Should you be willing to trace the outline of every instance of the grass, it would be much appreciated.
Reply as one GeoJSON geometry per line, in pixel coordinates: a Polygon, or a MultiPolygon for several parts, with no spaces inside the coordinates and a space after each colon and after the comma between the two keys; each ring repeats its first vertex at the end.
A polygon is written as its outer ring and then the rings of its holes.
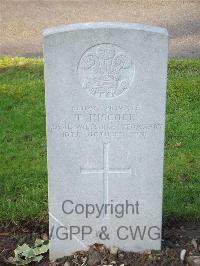
{"type": "MultiPolygon", "coordinates": [[[[47,179],[45,123],[44,94],[43,67],[43,60],[37,59],[13,58],[5,57],[0,59],[0,166],[0,221],[13,222],[19,222],[25,219],[47,220],[47,179]]],[[[200,102],[200,59],[193,59],[189,60],[171,60],[169,64],[168,87],[167,119],[166,132],[165,160],[164,179],[164,218],[173,215],[177,217],[200,218],[200,102]]]]}

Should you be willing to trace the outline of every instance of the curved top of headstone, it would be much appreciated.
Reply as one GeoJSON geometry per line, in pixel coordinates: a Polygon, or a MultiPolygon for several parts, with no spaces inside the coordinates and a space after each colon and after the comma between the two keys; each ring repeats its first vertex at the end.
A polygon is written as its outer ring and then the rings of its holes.
{"type": "Polygon", "coordinates": [[[74,31],[78,30],[95,29],[103,29],[107,28],[112,29],[125,29],[130,30],[130,29],[134,30],[150,32],[164,35],[168,36],[168,32],[167,29],[160,27],[153,26],[141,24],[134,23],[114,22],[91,22],[87,23],[83,23],[64,25],[47,29],[43,32],[44,37],[47,36],[59,33],[74,31]]]}

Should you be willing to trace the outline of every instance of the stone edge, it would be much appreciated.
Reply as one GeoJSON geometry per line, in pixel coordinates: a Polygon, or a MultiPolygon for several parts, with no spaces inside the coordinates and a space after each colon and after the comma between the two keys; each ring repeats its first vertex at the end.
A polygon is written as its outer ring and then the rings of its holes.
{"type": "Polygon", "coordinates": [[[121,29],[134,30],[150,32],[168,36],[168,32],[166,28],[159,27],[142,24],[133,23],[113,22],[90,22],[88,23],[83,23],[64,25],[60,26],[46,29],[43,32],[43,36],[46,37],[55,34],[73,31],[79,30],[98,29],[102,29],[106,28],[113,29],[121,29]]]}

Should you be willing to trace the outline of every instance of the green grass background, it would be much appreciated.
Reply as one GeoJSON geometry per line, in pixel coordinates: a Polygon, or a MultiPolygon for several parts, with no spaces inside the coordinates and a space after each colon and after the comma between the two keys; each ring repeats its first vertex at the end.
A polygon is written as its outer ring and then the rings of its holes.
{"type": "MultiPolygon", "coordinates": [[[[46,221],[48,216],[47,212],[48,208],[47,203],[47,177],[46,154],[45,119],[44,96],[43,63],[42,59],[13,58],[5,57],[0,59],[0,222],[19,222],[25,219],[34,220],[34,219],[46,221]]],[[[177,217],[192,218],[200,218],[200,59],[170,60],[169,64],[168,83],[167,116],[165,154],[164,183],[164,218],[173,215],[177,217]]]]}

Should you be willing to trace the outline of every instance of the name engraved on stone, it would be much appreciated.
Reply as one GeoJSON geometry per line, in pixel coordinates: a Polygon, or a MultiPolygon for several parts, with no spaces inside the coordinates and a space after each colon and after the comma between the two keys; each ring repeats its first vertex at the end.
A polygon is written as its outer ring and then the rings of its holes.
{"type": "Polygon", "coordinates": [[[133,61],[129,54],[120,47],[116,45],[110,44],[99,44],[88,49],[82,56],[78,65],[78,71],[79,79],[83,89],[87,91],[87,93],[101,99],[108,99],[117,97],[125,93],[129,89],[131,84],[134,77],[134,66],[133,61]]]}

